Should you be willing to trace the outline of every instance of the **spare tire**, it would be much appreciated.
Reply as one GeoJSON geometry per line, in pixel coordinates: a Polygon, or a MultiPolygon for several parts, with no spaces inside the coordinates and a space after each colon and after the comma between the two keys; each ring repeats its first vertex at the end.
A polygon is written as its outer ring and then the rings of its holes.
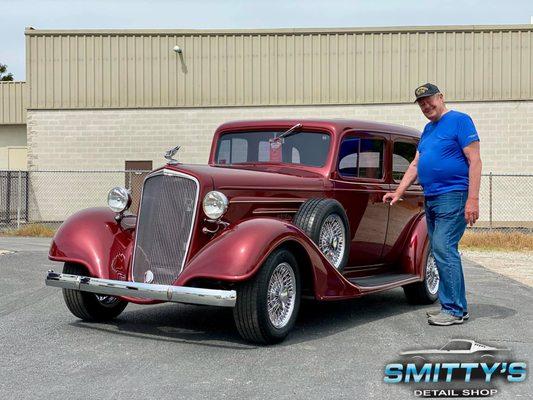
{"type": "Polygon", "coordinates": [[[303,203],[294,217],[293,223],[305,232],[319,248],[324,255],[339,272],[343,270],[348,260],[350,246],[349,225],[345,210],[339,202],[333,199],[315,199],[310,199],[303,203]]]}

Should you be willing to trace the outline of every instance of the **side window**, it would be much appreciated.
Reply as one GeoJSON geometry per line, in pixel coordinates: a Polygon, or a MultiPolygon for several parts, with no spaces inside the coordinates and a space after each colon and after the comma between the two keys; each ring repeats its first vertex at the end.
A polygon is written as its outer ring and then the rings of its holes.
{"type": "Polygon", "coordinates": [[[410,164],[415,158],[417,148],[416,144],[404,142],[395,142],[393,148],[393,158],[392,175],[394,180],[399,181],[402,179],[410,164]]]}
{"type": "Polygon", "coordinates": [[[349,177],[358,177],[358,160],[360,140],[359,138],[345,138],[342,143],[340,148],[339,155],[339,164],[338,168],[341,175],[349,177]]]}
{"type": "Polygon", "coordinates": [[[379,179],[383,178],[384,141],[377,139],[347,138],[342,141],[339,153],[339,162],[338,166],[339,172],[342,176],[353,177],[379,179]]]}

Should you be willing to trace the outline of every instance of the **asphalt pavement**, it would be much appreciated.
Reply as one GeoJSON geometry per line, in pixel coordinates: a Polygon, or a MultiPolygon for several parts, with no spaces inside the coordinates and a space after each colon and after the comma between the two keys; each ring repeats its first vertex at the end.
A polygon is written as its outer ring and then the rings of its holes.
{"type": "MultiPolygon", "coordinates": [[[[395,360],[402,350],[440,347],[452,338],[464,338],[511,349],[518,360],[530,362],[533,351],[533,289],[464,260],[471,319],[466,324],[447,327],[436,327],[427,325],[425,312],[435,306],[412,306],[407,304],[401,288],[350,301],[331,303],[304,302],[295,328],[283,344],[266,347],[251,345],[243,341],[235,330],[231,309],[174,304],[143,306],[130,304],[113,323],[85,323],[70,314],[63,302],[61,290],[44,286],[44,276],[48,269],[61,270],[62,266],[47,259],[48,239],[22,238],[0,238],[0,250],[11,251],[0,256],[0,399],[273,399],[414,399],[413,386],[389,384],[383,382],[385,365],[395,360]]],[[[533,390],[532,380],[528,377],[525,383],[500,384],[497,399],[529,398],[533,390]]]]}

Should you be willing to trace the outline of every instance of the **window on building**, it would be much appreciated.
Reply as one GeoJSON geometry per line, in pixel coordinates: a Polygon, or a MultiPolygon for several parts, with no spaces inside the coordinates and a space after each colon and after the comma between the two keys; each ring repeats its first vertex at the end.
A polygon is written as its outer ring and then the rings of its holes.
{"type": "Polygon", "coordinates": [[[246,139],[235,137],[228,137],[228,138],[221,140],[219,145],[218,158],[220,164],[230,164],[235,163],[246,162],[248,155],[248,143],[246,139]]]}
{"type": "Polygon", "coordinates": [[[384,145],[384,141],[379,139],[366,139],[353,137],[349,137],[344,139],[340,147],[338,168],[341,175],[346,177],[361,178],[382,179],[383,175],[384,145]]]}
{"type": "Polygon", "coordinates": [[[414,160],[416,153],[417,147],[415,143],[399,142],[395,142],[393,148],[393,161],[392,174],[394,180],[399,181],[402,179],[410,164],[414,160]]]}

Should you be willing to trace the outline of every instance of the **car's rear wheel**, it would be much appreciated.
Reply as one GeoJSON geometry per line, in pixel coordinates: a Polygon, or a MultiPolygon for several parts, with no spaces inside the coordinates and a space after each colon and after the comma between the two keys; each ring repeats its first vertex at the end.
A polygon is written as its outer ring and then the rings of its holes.
{"type": "Polygon", "coordinates": [[[406,296],[409,303],[414,304],[431,304],[435,302],[438,297],[439,275],[436,262],[434,257],[428,246],[428,252],[426,258],[424,277],[423,281],[407,285],[403,287],[406,296]]]}
{"type": "MultiPolygon", "coordinates": [[[[91,293],[68,289],[62,289],[65,303],[72,314],[81,319],[87,321],[103,321],[110,320],[118,316],[124,310],[128,303],[116,297],[112,296],[98,295],[91,293]]],[[[74,275],[86,275],[85,269],[80,265],[72,263],[65,263],[62,273],[74,275]]]]}
{"type": "Polygon", "coordinates": [[[308,199],[300,208],[293,219],[293,223],[305,232],[317,245],[324,255],[339,272],[343,270],[348,260],[350,243],[349,234],[349,226],[346,214],[341,204],[337,201],[333,199],[308,199]]]}
{"type": "Polygon", "coordinates": [[[250,280],[245,282],[238,288],[237,301],[233,314],[238,331],[245,340],[256,343],[267,344],[280,342],[286,337],[294,325],[298,313],[300,301],[300,277],[296,259],[290,251],[281,248],[273,251],[263,264],[257,274],[250,280]]]}

